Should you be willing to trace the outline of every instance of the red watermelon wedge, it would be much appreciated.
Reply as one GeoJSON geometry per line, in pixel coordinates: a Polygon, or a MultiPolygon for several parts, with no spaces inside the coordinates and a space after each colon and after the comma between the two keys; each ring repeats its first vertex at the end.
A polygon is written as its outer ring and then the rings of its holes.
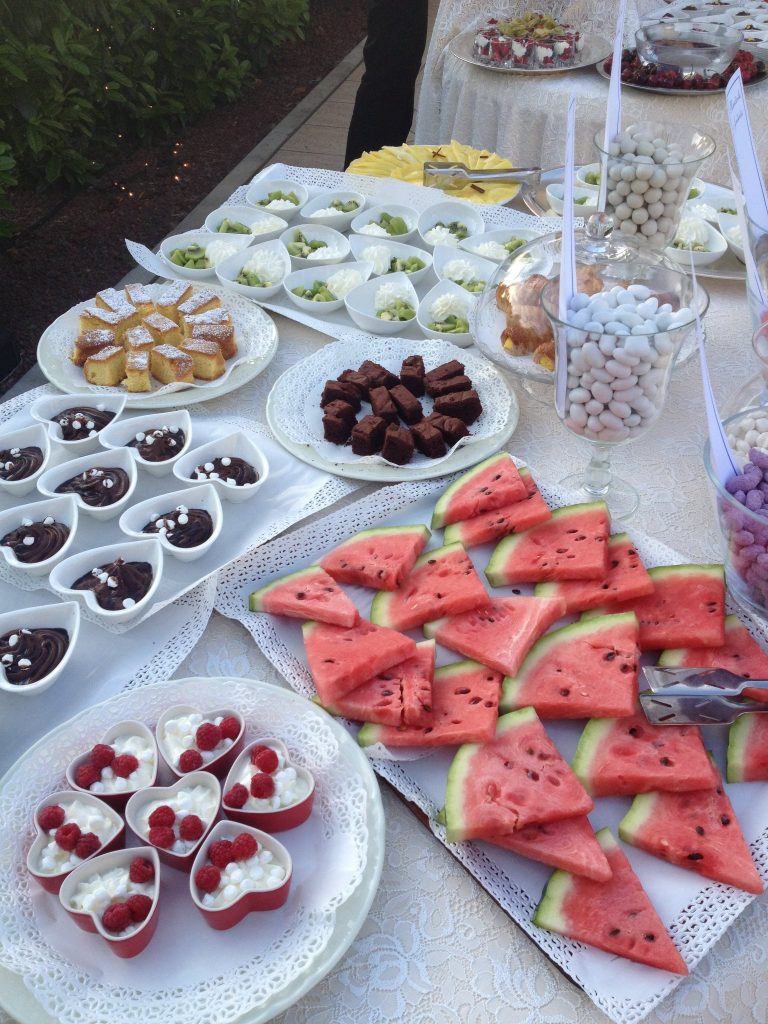
{"type": "Polygon", "coordinates": [[[437,529],[452,523],[463,521],[521,500],[526,497],[526,487],[516,466],[508,454],[502,452],[481,462],[450,485],[436,503],[432,518],[432,528],[437,529]]]}
{"type": "Polygon", "coordinates": [[[725,595],[723,565],[676,565],[652,568],[649,572],[654,584],[654,591],[650,595],[630,601],[607,604],[596,611],[585,613],[585,617],[608,612],[634,611],[640,624],[640,647],[642,651],[682,647],[721,647],[725,642],[724,621],[724,603],[725,595]]]}
{"type": "Polygon", "coordinates": [[[626,718],[594,719],[587,723],[579,740],[572,764],[574,772],[592,796],[630,796],[655,790],[674,791],[689,791],[717,785],[717,777],[697,727],[692,725],[652,725],[641,711],[626,718]]]}
{"type": "Polygon", "coordinates": [[[302,627],[309,668],[319,696],[323,704],[331,704],[371,677],[415,655],[417,646],[413,640],[393,630],[382,628],[367,621],[362,620],[349,629],[323,623],[307,622],[302,627]]]}
{"type": "Polygon", "coordinates": [[[585,943],[609,953],[677,974],[688,975],[688,970],[625,855],[608,828],[597,832],[597,838],[613,872],[609,882],[598,882],[559,870],[550,877],[533,917],[533,923],[539,927],[585,943]]]}
{"type": "Polygon", "coordinates": [[[508,675],[515,675],[532,645],[564,612],[561,601],[521,596],[495,599],[485,608],[428,622],[424,628],[424,634],[450,649],[508,675]]]}
{"type": "Polygon", "coordinates": [[[601,882],[607,881],[611,876],[611,868],[597,840],[587,817],[583,815],[542,824],[530,825],[512,834],[490,838],[485,841],[532,860],[601,882]]]}
{"type": "Polygon", "coordinates": [[[727,780],[732,783],[768,780],[768,716],[763,713],[743,714],[730,726],[727,756],[727,780]]]}
{"type": "Polygon", "coordinates": [[[708,878],[757,894],[762,893],[764,889],[730,801],[723,788],[722,779],[715,788],[682,793],[652,792],[635,797],[630,809],[619,824],[619,834],[622,840],[659,858],[708,878]]]}
{"type": "Polygon", "coordinates": [[[381,590],[395,590],[411,570],[430,537],[430,531],[423,525],[373,528],[360,532],[326,554],[318,563],[338,582],[381,590]]]}
{"type": "Polygon", "coordinates": [[[263,612],[306,620],[307,618],[344,627],[351,627],[359,620],[359,614],[356,607],[333,579],[320,566],[311,566],[306,569],[285,576],[251,593],[248,606],[252,612],[263,612]]]}
{"type": "Polygon", "coordinates": [[[373,622],[393,629],[406,630],[419,626],[440,614],[456,614],[487,605],[490,600],[483,584],[466,552],[460,544],[453,544],[426,552],[418,558],[411,572],[405,577],[397,590],[390,592],[378,592],[372,603],[370,617],[373,622]]]}
{"type": "Polygon", "coordinates": [[[435,642],[427,640],[416,645],[417,651],[416,655],[380,673],[324,708],[333,715],[341,715],[360,722],[368,722],[398,727],[404,725],[419,726],[432,724],[432,682],[435,659],[435,642]]]}
{"type": "Polygon", "coordinates": [[[548,521],[515,535],[503,538],[494,550],[485,573],[491,585],[496,587],[521,583],[579,579],[604,580],[608,571],[608,543],[610,522],[606,502],[599,501],[563,507],[555,510],[548,521]]]}
{"type": "Polygon", "coordinates": [[[566,612],[570,614],[602,606],[608,602],[633,600],[653,593],[654,585],[633,543],[626,532],[610,536],[608,546],[608,573],[603,581],[588,581],[572,580],[536,584],[535,591],[536,596],[547,597],[558,597],[565,601],[566,612]]]}
{"type": "Polygon", "coordinates": [[[362,726],[358,733],[358,743],[364,747],[380,742],[389,747],[433,747],[485,741],[493,736],[496,725],[501,675],[475,662],[464,661],[435,670],[432,687],[432,701],[433,717],[431,725],[394,727],[369,723],[362,726]]]}
{"type": "Polygon", "coordinates": [[[637,676],[640,653],[637,645],[638,631],[637,620],[632,613],[624,613],[577,622],[546,634],[534,644],[515,677],[505,677],[500,710],[507,711],[528,706],[534,707],[541,718],[551,719],[623,717],[633,714],[637,699],[637,676]]]}
{"type": "Polygon", "coordinates": [[[485,743],[468,743],[460,748],[449,768],[445,800],[445,819],[447,839],[451,843],[478,838],[495,838],[520,830],[531,824],[544,823],[588,813],[594,804],[555,747],[533,709],[525,708],[498,718],[494,737],[485,743]]]}
{"type": "Polygon", "coordinates": [[[519,471],[526,488],[526,497],[513,503],[459,522],[453,523],[445,527],[444,536],[445,543],[459,542],[468,548],[496,541],[505,536],[522,531],[546,521],[550,518],[551,512],[540,493],[528,468],[522,467],[519,471]]]}

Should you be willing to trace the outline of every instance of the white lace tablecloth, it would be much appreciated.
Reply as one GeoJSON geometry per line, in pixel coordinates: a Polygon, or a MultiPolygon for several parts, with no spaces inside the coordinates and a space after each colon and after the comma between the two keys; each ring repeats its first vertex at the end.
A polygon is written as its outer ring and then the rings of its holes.
{"type": "MultiPolygon", "coordinates": [[[[585,164],[598,158],[591,141],[604,122],[608,83],[592,68],[551,75],[509,75],[468,64],[450,53],[447,47],[454,36],[485,21],[491,12],[504,11],[513,16],[532,7],[527,0],[442,0],[429,46],[417,111],[414,140],[420,144],[434,144],[452,139],[505,156],[519,166],[555,167],[564,164],[564,127],[568,91],[574,91],[577,101],[576,161],[585,164]]],[[[701,169],[706,180],[724,184],[730,183],[727,153],[731,142],[724,95],[720,93],[698,97],[654,94],[629,88],[622,88],[622,119],[625,124],[646,120],[695,124],[714,138],[717,148],[701,169]]],[[[534,6],[588,32],[603,36],[612,46],[618,0],[582,0],[573,4],[551,0],[534,6]]],[[[746,90],[747,100],[759,153],[765,154],[768,143],[768,122],[763,113],[768,94],[768,82],[746,90]]],[[[625,28],[625,45],[633,45],[638,18],[635,0],[629,0],[625,28]]]]}

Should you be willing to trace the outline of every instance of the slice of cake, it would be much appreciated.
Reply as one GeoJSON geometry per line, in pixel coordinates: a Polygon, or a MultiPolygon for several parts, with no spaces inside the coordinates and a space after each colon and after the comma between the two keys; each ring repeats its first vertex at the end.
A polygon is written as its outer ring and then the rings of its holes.
{"type": "Polygon", "coordinates": [[[147,392],[151,390],[150,360],[150,350],[130,350],[126,352],[125,365],[126,384],[128,392],[147,392]]]}
{"type": "Polygon", "coordinates": [[[190,355],[171,345],[163,344],[155,347],[150,353],[150,365],[152,375],[163,384],[167,384],[176,382],[193,383],[193,361],[190,355]]]}
{"type": "Polygon", "coordinates": [[[181,330],[175,322],[159,312],[155,312],[144,318],[143,325],[151,335],[156,344],[165,344],[177,346],[181,344],[181,330]]]}
{"type": "Polygon", "coordinates": [[[195,326],[200,326],[210,327],[214,326],[231,325],[232,321],[229,313],[224,307],[211,309],[203,313],[188,315],[184,317],[182,327],[184,337],[190,337],[195,326]]]}
{"type": "Polygon", "coordinates": [[[134,283],[126,285],[124,290],[127,301],[137,308],[141,316],[144,317],[155,311],[155,305],[150,292],[146,285],[138,283],[134,283]]]}
{"type": "Polygon", "coordinates": [[[117,339],[114,331],[107,328],[86,331],[75,340],[72,356],[72,361],[78,366],[83,366],[87,358],[104,348],[116,345],[117,339]]]}
{"type": "Polygon", "coordinates": [[[223,375],[225,371],[225,363],[220,347],[216,342],[199,339],[188,338],[183,341],[181,350],[191,356],[193,364],[193,373],[195,377],[205,380],[213,380],[223,375]]]}
{"type": "Polygon", "coordinates": [[[95,306],[87,306],[79,315],[79,334],[92,330],[109,329],[114,331],[118,343],[122,343],[123,336],[128,329],[137,325],[139,321],[138,311],[133,307],[126,304],[121,309],[114,311],[95,306]]]}
{"type": "Polygon", "coordinates": [[[169,319],[176,320],[178,316],[178,305],[183,302],[192,294],[192,287],[190,283],[185,281],[176,281],[169,284],[160,294],[155,302],[156,308],[158,312],[169,319]]]}
{"type": "Polygon", "coordinates": [[[126,332],[123,343],[127,351],[145,351],[154,347],[155,343],[155,338],[144,324],[141,324],[136,327],[132,328],[126,332]]]}
{"type": "Polygon", "coordinates": [[[84,373],[87,381],[92,385],[113,387],[119,385],[125,376],[125,349],[121,346],[110,346],[101,349],[86,359],[84,366],[84,373]]]}
{"type": "Polygon", "coordinates": [[[95,305],[100,308],[117,312],[122,308],[133,305],[126,297],[125,293],[114,288],[108,288],[97,293],[95,297],[95,305]]]}
{"type": "Polygon", "coordinates": [[[219,345],[225,360],[234,357],[238,350],[235,338],[235,332],[233,324],[223,324],[221,325],[202,325],[193,327],[191,337],[214,341],[219,345]]]}
{"type": "Polygon", "coordinates": [[[200,314],[214,308],[218,308],[222,305],[219,297],[208,289],[202,288],[193,293],[178,306],[178,313],[181,322],[185,316],[200,314]]]}

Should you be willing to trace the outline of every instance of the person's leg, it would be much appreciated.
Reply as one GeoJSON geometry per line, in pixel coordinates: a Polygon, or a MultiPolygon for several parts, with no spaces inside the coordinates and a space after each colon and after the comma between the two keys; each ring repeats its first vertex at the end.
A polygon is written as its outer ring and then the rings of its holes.
{"type": "Polygon", "coordinates": [[[405,142],[412,122],[415,86],[427,38],[428,0],[369,0],[368,33],[364,51],[365,70],[357,93],[348,135],[345,166],[367,150],[375,150],[384,145],[397,145],[405,142]]]}

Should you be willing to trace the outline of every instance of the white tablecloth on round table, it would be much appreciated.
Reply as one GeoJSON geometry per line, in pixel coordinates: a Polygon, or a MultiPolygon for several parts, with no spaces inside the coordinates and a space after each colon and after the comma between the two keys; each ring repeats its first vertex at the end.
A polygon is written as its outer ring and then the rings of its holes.
{"type": "MultiPolygon", "coordinates": [[[[521,12],[531,5],[519,0],[498,3],[487,0],[442,0],[429,46],[417,110],[415,139],[418,144],[435,144],[453,139],[506,156],[518,166],[556,167],[564,163],[564,127],[568,94],[572,89],[577,99],[577,122],[576,161],[585,164],[598,158],[591,140],[604,123],[608,84],[593,68],[553,75],[511,75],[467,64],[449,52],[448,45],[454,36],[485,21],[492,11],[521,12]]],[[[622,91],[622,118],[625,125],[641,120],[693,123],[715,139],[717,149],[701,168],[705,179],[730,185],[728,161],[730,132],[723,93],[697,97],[654,94],[625,87],[622,91]]],[[[617,4],[614,0],[568,4],[553,2],[533,5],[587,31],[601,35],[612,44],[617,4]]],[[[768,81],[745,91],[759,154],[768,155],[768,119],[765,115],[768,92],[768,81]]],[[[629,0],[624,43],[633,45],[637,16],[633,0],[629,0]]]]}

